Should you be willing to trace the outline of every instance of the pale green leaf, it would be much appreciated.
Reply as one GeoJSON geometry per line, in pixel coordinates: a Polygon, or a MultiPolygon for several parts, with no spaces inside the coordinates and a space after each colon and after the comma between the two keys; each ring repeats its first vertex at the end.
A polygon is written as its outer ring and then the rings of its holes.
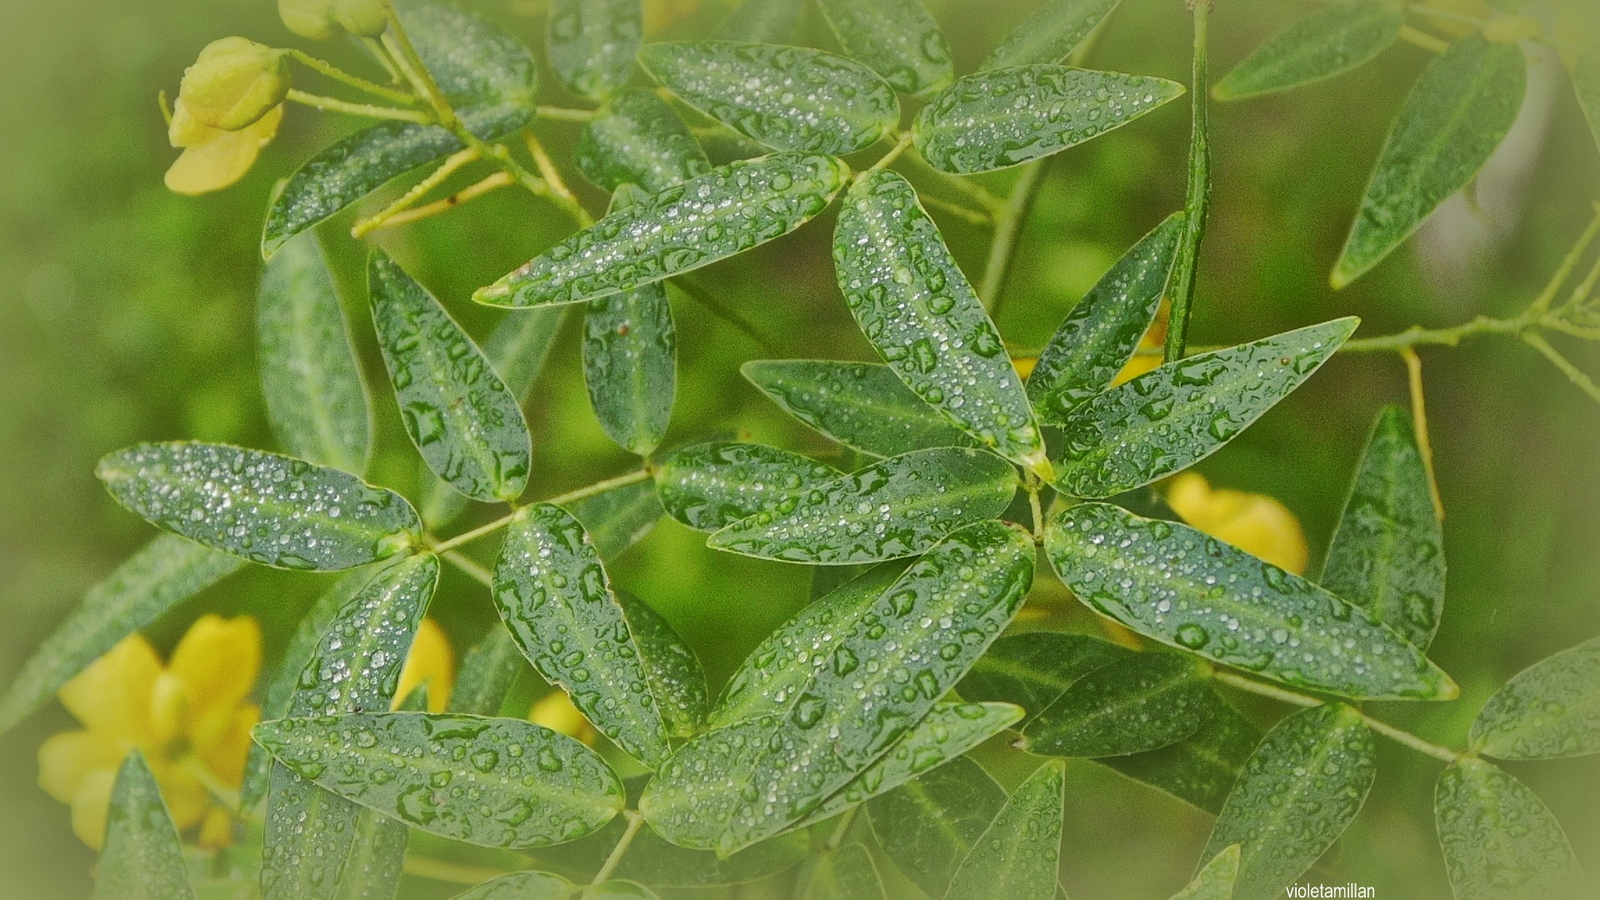
{"type": "MultiPolygon", "coordinates": [[[[356,821],[350,852],[342,872],[336,896],[337,900],[394,900],[399,889],[409,842],[409,828],[403,823],[384,816],[371,809],[362,809],[356,821]]],[[[419,689],[418,693],[425,695],[425,689],[419,689]]]]}
{"type": "Polygon", "coordinates": [[[1016,790],[960,864],[945,895],[945,900],[983,900],[1002,896],[1014,900],[1055,900],[1062,833],[1065,783],[1064,762],[1052,760],[1039,768],[1016,790]]]}
{"type": "Polygon", "coordinates": [[[1073,53],[1116,8],[1120,0],[1049,0],[1005,37],[980,67],[984,71],[1033,64],[1049,64],[1060,63],[1073,53]]]}
{"type": "Polygon", "coordinates": [[[1536,759],[1581,756],[1600,752],[1600,637],[1550,656],[1515,676],[1492,696],[1474,721],[1471,733],[1472,747],[1484,754],[1504,759],[1536,759]]]}
{"type": "Polygon", "coordinates": [[[260,882],[262,900],[336,900],[337,890],[354,847],[363,814],[362,807],[320,788],[274,761],[269,774],[269,791],[260,882]]]}
{"type": "Polygon", "coordinates": [[[1025,721],[1030,721],[1063,694],[1077,681],[1090,673],[1129,657],[1132,651],[1098,638],[1083,635],[1052,632],[1032,632],[1000,638],[972,668],[959,686],[961,697],[975,701],[997,701],[1019,705],[1027,711],[1025,721]]]}
{"type": "Polygon", "coordinates": [[[646,603],[624,592],[619,592],[616,596],[624,614],[630,634],[636,644],[648,687],[667,729],[668,735],[674,738],[688,738],[698,731],[707,718],[710,702],[705,675],[698,658],[664,618],[646,603]]]}
{"type": "Polygon", "coordinates": [[[1235,844],[1227,847],[1214,856],[1186,887],[1172,898],[1172,900],[1232,900],[1241,860],[1241,845],[1235,844]]]}
{"type": "Polygon", "coordinates": [[[602,559],[611,559],[617,557],[647,536],[665,513],[658,497],[655,485],[649,479],[599,493],[570,504],[566,507],[581,522],[602,559]]]}
{"type": "Polygon", "coordinates": [[[453,897],[452,900],[568,900],[576,889],[571,883],[557,875],[539,872],[516,872],[481,883],[453,897]]]}
{"type": "Polygon", "coordinates": [[[448,100],[458,108],[483,104],[513,102],[531,106],[536,92],[538,68],[531,52],[520,40],[453,2],[434,0],[394,0],[394,5],[419,56],[448,100]]]}
{"type": "Polygon", "coordinates": [[[660,900],[659,896],[648,887],[637,882],[619,879],[613,879],[584,889],[581,900],[660,900]]]}
{"type": "Polygon", "coordinates": [[[1384,0],[1350,0],[1331,4],[1303,18],[1266,41],[1216,83],[1212,92],[1218,100],[1234,100],[1285,90],[1331,78],[1366,63],[1398,41],[1405,21],[1402,7],[1384,0]]]}
{"type": "Polygon", "coordinates": [[[747,362],[740,368],[743,375],[782,408],[812,428],[841,443],[874,456],[889,457],[931,447],[974,447],[978,444],[907,387],[889,367],[879,364],[810,360],[761,360],[747,362]]]}
{"type": "Polygon", "coordinates": [[[1064,441],[1056,465],[1058,489],[1072,496],[1103,499],[1142,486],[1188,467],[1220,449],[1313,374],[1354,331],[1359,321],[1352,317],[1311,326],[1239,346],[1190,357],[1162,366],[1079,404],[1059,420],[1064,441]]]}
{"type": "Polygon", "coordinates": [[[791,452],[759,444],[736,442],[711,442],[690,446],[671,455],[654,472],[661,503],[669,515],[692,528],[703,531],[715,531],[767,509],[794,504],[804,494],[839,477],[836,469],[791,452]]]}
{"type": "Polygon", "coordinates": [[[1441,774],[1435,793],[1436,824],[1455,900],[1570,900],[1593,895],[1584,890],[1584,874],[1561,826],[1537,795],[1515,778],[1488,762],[1465,757],[1441,774]]]}
{"type": "Polygon", "coordinates": [[[805,0],[743,0],[717,27],[714,36],[719,39],[762,43],[785,44],[790,43],[799,24],[805,0]]]}
{"type": "Polygon", "coordinates": [[[174,442],[138,445],[102,458],[96,473],[119,503],[159,526],[216,549],[280,568],[333,570],[351,568],[392,556],[419,542],[422,525],[410,504],[396,493],[364,483],[357,476],[281,455],[217,444],[174,442]]]}
{"type": "Polygon", "coordinates": [[[643,20],[641,0],[551,0],[546,35],[549,60],[561,81],[575,93],[597,100],[608,96],[627,82],[643,40],[643,20]]]}
{"type": "Polygon", "coordinates": [[[867,803],[870,822],[881,847],[904,876],[919,887],[929,898],[942,898],[957,867],[1004,806],[1008,795],[980,765],[966,757],[961,757],[867,803]]]}
{"type": "Polygon", "coordinates": [[[1141,653],[1084,675],[1034,718],[1023,732],[1029,752],[1044,756],[1075,757],[1117,756],[1157,749],[1188,737],[1204,726],[1214,696],[1205,667],[1192,659],[1164,653],[1141,653]]]}
{"type": "Polygon", "coordinates": [[[1214,815],[1219,813],[1240,772],[1261,738],[1261,731],[1213,692],[1206,718],[1207,724],[1190,737],[1163,748],[1127,756],[1099,758],[1097,762],[1214,815]]]}
{"type": "Polygon", "coordinates": [[[498,714],[521,673],[527,668],[527,664],[510,632],[497,624],[467,653],[456,676],[449,702],[449,712],[471,715],[494,716],[498,714]]]}
{"type": "Polygon", "coordinates": [[[864,845],[858,842],[852,842],[832,852],[823,854],[816,862],[802,900],[884,900],[886,895],[871,855],[864,845]]]}
{"type": "Polygon", "coordinates": [[[652,91],[636,88],[619,92],[581,132],[574,153],[574,162],[587,178],[605,190],[614,191],[623,183],[635,184],[651,194],[709,172],[711,167],[706,155],[676,112],[652,91]]]}
{"type": "Polygon", "coordinates": [[[1596,144],[1600,147],[1600,51],[1592,50],[1578,55],[1572,64],[1571,75],[1576,95],[1596,144]]]}
{"type": "Polygon", "coordinates": [[[162,797],[160,787],[139,751],[134,750],[123,759],[112,789],[104,848],[97,866],[94,900],[192,900],[194,893],[186,867],[179,835],[162,797]]]}
{"type": "MultiPolygon", "coordinates": [[[[648,825],[642,828],[616,871],[617,876],[641,881],[660,888],[735,885],[759,880],[791,868],[808,854],[811,844],[807,832],[792,832],[763,841],[725,858],[710,852],[679,847],[661,838],[648,825]]],[[[614,845],[621,832],[619,826],[607,847],[614,845]]]]}
{"type": "Polygon", "coordinates": [[[918,0],[818,0],[824,16],[846,54],[875,70],[895,89],[923,97],[949,84],[954,72],[950,49],[936,22],[918,0]]]}

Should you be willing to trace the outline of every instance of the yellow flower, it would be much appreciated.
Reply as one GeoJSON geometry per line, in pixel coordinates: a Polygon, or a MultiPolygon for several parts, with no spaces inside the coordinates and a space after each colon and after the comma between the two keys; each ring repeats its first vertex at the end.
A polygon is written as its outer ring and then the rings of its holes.
{"type": "Polygon", "coordinates": [[[182,148],[183,152],[166,173],[165,184],[173,192],[188,195],[198,195],[223,189],[239,181],[255,163],[261,149],[272,141],[282,120],[283,106],[277,106],[253,124],[239,131],[229,131],[204,125],[193,119],[181,99],[175,104],[169,130],[169,140],[173,147],[182,148]]]}
{"type": "Polygon", "coordinates": [[[417,688],[425,683],[428,685],[428,712],[439,713],[446,711],[453,687],[454,673],[454,655],[450,644],[441,626],[432,619],[423,619],[402,669],[395,697],[395,707],[399,706],[417,688]]]}
{"type": "Polygon", "coordinates": [[[240,37],[227,37],[208,44],[200,53],[196,62],[186,70],[180,85],[179,98],[192,117],[201,124],[230,131],[236,131],[250,126],[284,102],[292,84],[286,52],[240,37]]]}
{"type": "Polygon", "coordinates": [[[1164,347],[1167,336],[1170,307],[1169,302],[1163,298],[1155,319],[1138,344],[1138,351],[1124,366],[1113,380],[1113,386],[1121,385],[1157,368],[1163,363],[1163,356],[1158,352],[1145,352],[1149,351],[1159,351],[1164,347]]]}
{"type": "Polygon", "coordinates": [[[558,688],[552,690],[535,702],[527,717],[529,721],[574,738],[583,743],[591,745],[598,739],[598,733],[573,703],[566,692],[558,688]]]}
{"type": "Polygon", "coordinates": [[[201,844],[218,847],[231,841],[229,812],[217,805],[207,785],[237,791],[243,777],[251,727],[259,720],[259,707],[246,702],[261,666],[261,638],[258,623],[247,617],[228,619],[208,614],[195,622],[164,665],[150,643],[139,633],[127,638],[60,688],[59,700],[86,728],[53,736],[39,749],[40,785],[52,797],[71,806],[73,830],[85,844],[98,849],[102,843],[112,787],[120,762],[133,748],[142,751],[162,788],[163,795],[180,831],[198,826],[201,844]]]}
{"type": "Polygon", "coordinates": [[[1213,489],[1204,477],[1196,473],[1186,472],[1173,479],[1168,489],[1167,502],[1184,521],[1198,529],[1278,567],[1296,574],[1303,574],[1308,560],[1308,548],[1299,520],[1281,502],[1269,496],[1226,489],[1213,489]]]}

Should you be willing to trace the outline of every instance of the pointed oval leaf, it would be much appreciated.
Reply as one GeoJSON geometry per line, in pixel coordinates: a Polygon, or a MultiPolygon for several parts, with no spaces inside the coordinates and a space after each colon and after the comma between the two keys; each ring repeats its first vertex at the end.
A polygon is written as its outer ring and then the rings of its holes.
{"type": "Polygon", "coordinates": [[[1481,753],[1504,759],[1536,759],[1579,756],[1600,753],[1600,637],[1553,655],[1518,674],[1493,694],[1473,723],[1471,733],[1472,746],[1481,753]]]}
{"type": "Polygon", "coordinates": [[[648,193],[654,193],[710,172],[711,166],[704,152],[682,120],[670,106],[652,91],[635,88],[619,92],[581,132],[574,153],[576,166],[593,182],[607,191],[614,191],[624,183],[636,184],[648,193]]]}
{"type": "Polygon", "coordinates": [[[833,253],[838,283],[851,310],[869,341],[911,390],[961,430],[1012,461],[1032,466],[1043,463],[1043,443],[1023,388],[997,330],[948,249],[933,220],[922,207],[912,186],[896,172],[880,171],[859,176],[848,192],[834,238],[833,253]]]}
{"type": "Polygon", "coordinates": [[[924,96],[949,84],[953,78],[954,69],[949,46],[933,18],[918,0],[818,0],[824,16],[847,55],[873,69],[896,89],[913,95],[924,96]]]}
{"type": "Polygon", "coordinates": [[[104,848],[99,861],[94,900],[192,900],[194,895],[177,830],[161,794],[160,786],[139,751],[133,750],[122,762],[112,789],[104,848]]]}
{"type": "Polygon", "coordinates": [[[656,468],[655,477],[661,503],[669,515],[693,529],[713,532],[764,510],[793,504],[804,494],[839,477],[837,470],[802,456],[765,445],[739,442],[710,442],[691,446],[675,453],[656,468]]]}
{"type": "Polygon", "coordinates": [[[905,876],[931,898],[942,898],[957,867],[1007,802],[1007,794],[979,764],[966,757],[959,757],[884,795],[871,800],[866,804],[872,829],[885,854],[905,876]]]}
{"type": "Polygon", "coordinates": [[[1034,64],[1059,64],[1075,51],[1116,8],[1120,0],[1050,0],[1008,34],[980,67],[984,71],[1034,64]]]}
{"type": "Polygon", "coordinates": [[[653,483],[647,479],[589,496],[568,505],[568,509],[583,526],[601,559],[613,559],[645,538],[665,514],[653,483]]]}
{"type": "Polygon", "coordinates": [[[1087,503],[1066,509],[1047,524],[1044,548],[1058,574],[1081,600],[1132,629],[1161,642],[1296,687],[1361,699],[1454,699],[1458,687],[1419,650],[1369,614],[1305,580],[1262,561],[1188,526],[1138,517],[1109,504],[1087,503]]]}
{"type": "Polygon", "coordinates": [[[708,265],[789,233],[825,209],[845,183],[849,169],[840,159],[814,154],[778,153],[757,159],[737,161],[652,196],[646,202],[613,213],[475,294],[475,299],[488,305],[522,307],[578,302],[630,290],[708,265]]]}
{"type": "Polygon", "coordinates": [[[338,716],[288,719],[257,725],[253,736],[290,770],[343,797],[429,833],[488,847],[531,847],[572,840],[602,827],[624,808],[621,782],[598,754],[572,738],[523,720],[422,713],[370,713],[338,716]]]}
{"type": "Polygon", "coordinates": [[[719,25],[714,34],[716,38],[726,40],[776,44],[791,43],[799,23],[804,4],[803,0],[743,0],[719,25]]]}
{"type": "Polygon", "coordinates": [[[1084,675],[1031,721],[1024,731],[1028,751],[1042,756],[1089,757],[1119,756],[1156,749],[1185,739],[1206,725],[1206,715],[1212,707],[1213,694],[1206,669],[1191,659],[1164,653],[1141,653],[1084,675]]]}
{"type": "Polygon", "coordinates": [[[1007,168],[1050,155],[1129,123],[1183,94],[1183,86],[1164,79],[1051,65],[1029,65],[977,73],[963,78],[931,99],[918,115],[913,128],[914,145],[933,168],[952,174],[971,174],[1007,168]]]}
{"type": "Polygon", "coordinates": [[[527,664],[510,632],[505,628],[496,626],[468,651],[456,676],[447,711],[468,715],[497,716],[508,695],[527,664]]]}
{"type": "Polygon", "coordinates": [[[1537,795],[1515,778],[1490,763],[1466,757],[1441,774],[1435,793],[1435,813],[1440,842],[1456,900],[1515,900],[1539,897],[1554,900],[1573,900],[1585,895],[1583,873],[1561,826],[1537,795]]]}
{"type": "Polygon", "coordinates": [[[1052,761],[1040,767],[1016,790],[960,864],[945,895],[946,900],[982,900],[999,896],[1019,900],[1055,900],[1063,823],[1065,781],[1064,762],[1052,761]]]}
{"type": "Polygon", "coordinates": [[[352,853],[363,814],[362,807],[321,788],[274,761],[271,768],[260,881],[262,900],[333,900],[352,853]]]}
{"type": "Polygon", "coordinates": [[[1295,712],[1270,730],[1245,767],[1213,829],[1202,859],[1209,859],[1230,845],[1239,844],[1242,852],[1234,895],[1239,900],[1265,900],[1276,895],[1305,871],[1333,844],[1362,806],[1376,774],[1376,747],[1359,713],[1338,703],[1295,712]]]}
{"type": "Polygon", "coordinates": [[[1187,887],[1174,896],[1171,900],[1232,900],[1241,861],[1241,846],[1235,843],[1220,851],[1195,877],[1187,887]]]}
{"type": "Polygon", "coordinates": [[[686,103],[763,144],[778,149],[843,155],[863,149],[886,137],[898,123],[901,109],[893,89],[869,68],[850,60],[810,48],[725,41],[651,43],[641,54],[640,61],[655,79],[686,103]]]}
{"type": "Polygon", "coordinates": [[[833,852],[822,855],[816,863],[802,900],[884,900],[886,895],[871,855],[862,843],[852,842],[833,852]]]}
{"type": "Polygon", "coordinates": [[[1019,705],[1027,711],[1025,721],[1030,721],[1062,695],[1080,679],[1093,672],[1130,657],[1133,652],[1104,640],[1083,635],[1052,632],[1033,632],[1000,638],[972,668],[959,686],[961,697],[976,701],[997,701],[1019,705]]]}
{"type": "Polygon", "coordinates": [[[585,382],[591,404],[606,434],[623,449],[647,457],[665,436],[670,420],[677,385],[676,333],[664,284],[654,283],[632,291],[592,300],[586,308],[583,359],[585,382]]]}
{"type": "Polygon", "coordinates": [[[494,371],[487,358],[437,300],[385,255],[378,253],[372,257],[370,271],[372,315],[406,431],[430,468],[452,487],[469,497],[485,502],[513,500],[523,492],[531,466],[531,438],[517,398],[494,371]]]}
{"type": "Polygon", "coordinates": [[[1206,714],[1207,724],[1192,736],[1163,748],[1127,756],[1100,758],[1097,762],[1214,815],[1220,812],[1240,772],[1262,737],[1260,730],[1227,703],[1213,693],[1211,708],[1206,714]]]}
{"type": "Polygon", "coordinates": [[[516,872],[481,883],[455,896],[451,900],[568,900],[576,889],[570,882],[560,876],[541,872],[516,872]]]}
{"type": "Polygon", "coordinates": [[[626,593],[617,593],[617,599],[622,608],[630,632],[637,645],[649,690],[665,723],[669,737],[688,738],[697,732],[705,722],[711,705],[705,675],[698,658],[664,618],[646,603],[626,593]]]}
{"type": "Polygon", "coordinates": [[[1337,3],[1302,18],[1258,47],[1214,86],[1213,93],[1218,100],[1235,100],[1289,89],[1334,77],[1370,61],[1399,40],[1404,21],[1403,8],[1381,0],[1355,0],[1337,3]]]}
{"type": "Polygon", "coordinates": [[[1002,514],[1015,494],[1018,482],[1014,468],[986,451],[939,448],[904,454],[814,487],[794,500],[732,523],[708,538],[708,546],[741,554],[784,561],[829,565],[875,562],[918,554],[961,527],[1002,514]]]}
{"type": "MultiPolygon", "coordinates": [[[[402,878],[404,864],[409,844],[409,828],[403,823],[384,816],[371,809],[362,809],[355,826],[350,854],[345,863],[336,895],[337,900],[395,900],[402,878]]],[[[426,689],[419,689],[418,694],[425,695],[426,689]]]]}
{"type": "Polygon", "coordinates": [[[1438,627],[1445,598],[1445,562],[1442,528],[1433,504],[1427,471],[1409,415],[1393,405],[1381,413],[1373,429],[1333,537],[1319,582],[1326,590],[1366,610],[1420,648],[1427,649],[1438,627]]]}
{"type": "Polygon", "coordinates": [[[1064,438],[1057,466],[1057,487],[1071,496],[1102,499],[1145,485],[1190,466],[1222,447],[1312,375],[1354,331],[1359,321],[1350,316],[1231,348],[1197,355],[1158,368],[1078,405],[1059,420],[1064,438]]]}
{"type": "Polygon", "coordinates": [[[1367,187],[1360,208],[1331,279],[1334,288],[1342,288],[1373,267],[1409,237],[1444,200],[1467,185],[1505,137],[1520,110],[1526,90],[1526,61],[1517,43],[1491,43],[1477,33],[1453,42],[1449,49],[1429,63],[1409,95],[1392,128],[1367,187]]]}
{"type": "Polygon", "coordinates": [[[874,456],[889,457],[931,447],[976,447],[978,442],[959,429],[905,385],[886,365],[818,360],[761,360],[747,362],[740,368],[743,376],[789,413],[833,440],[874,456]]]}
{"type": "Polygon", "coordinates": [[[394,5],[419,56],[446,97],[458,107],[515,102],[530,106],[536,93],[538,67],[530,50],[520,40],[454,3],[435,0],[394,0],[394,5]]]}
{"type": "Polygon", "coordinates": [[[551,0],[546,36],[549,60],[561,81],[575,93],[599,101],[627,83],[643,39],[643,14],[640,0],[551,0]]]}
{"type": "Polygon", "coordinates": [[[101,459],[96,473],[119,503],[158,526],[205,545],[277,568],[330,570],[350,568],[392,556],[420,542],[421,524],[410,504],[396,493],[366,484],[353,475],[282,455],[217,444],[173,442],[137,445],[101,459]]]}

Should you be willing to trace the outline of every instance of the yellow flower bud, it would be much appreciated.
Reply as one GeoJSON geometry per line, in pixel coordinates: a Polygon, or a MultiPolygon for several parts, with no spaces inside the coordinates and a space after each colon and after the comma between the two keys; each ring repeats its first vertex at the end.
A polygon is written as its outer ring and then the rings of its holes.
{"type": "Polygon", "coordinates": [[[1184,521],[1201,531],[1294,574],[1303,574],[1308,560],[1308,548],[1298,519],[1281,502],[1269,496],[1226,489],[1213,489],[1203,476],[1193,472],[1186,472],[1174,478],[1168,490],[1167,502],[1184,521]]]}
{"type": "Polygon", "coordinates": [[[333,18],[341,28],[353,34],[365,37],[376,37],[381,35],[387,30],[388,24],[387,4],[381,0],[333,0],[332,5],[333,18]]]}
{"type": "Polygon", "coordinates": [[[202,50],[195,64],[186,71],[180,86],[179,100],[198,123],[229,131],[238,131],[253,125],[285,100],[291,81],[286,53],[240,37],[229,37],[212,42],[202,50]]]}
{"type": "Polygon", "coordinates": [[[179,194],[196,195],[220,190],[239,181],[254,164],[260,152],[275,136],[283,115],[283,106],[276,107],[254,124],[240,131],[226,131],[197,123],[188,113],[183,103],[178,101],[168,135],[174,146],[183,148],[184,152],[166,173],[165,182],[169,189],[179,194]]]}
{"type": "Polygon", "coordinates": [[[333,0],[278,0],[278,7],[280,18],[288,29],[298,35],[314,40],[327,40],[336,36],[341,30],[333,17],[333,0]]]}

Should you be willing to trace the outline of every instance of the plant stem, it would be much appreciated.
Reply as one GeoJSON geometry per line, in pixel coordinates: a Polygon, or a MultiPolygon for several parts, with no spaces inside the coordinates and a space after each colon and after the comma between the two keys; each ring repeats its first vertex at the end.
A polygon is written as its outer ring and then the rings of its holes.
{"type": "MultiPolygon", "coordinates": [[[[1311,708],[1323,705],[1325,701],[1264,683],[1229,672],[1219,670],[1212,673],[1214,679],[1239,689],[1302,707],[1311,708]]],[[[1364,722],[1371,730],[1414,750],[1450,763],[1458,762],[1464,755],[1444,747],[1430,743],[1410,733],[1373,718],[1365,713],[1357,710],[1364,722]]]]}
{"type": "Polygon", "coordinates": [[[407,209],[461,168],[481,158],[476,148],[468,148],[450,156],[433,171],[394,202],[374,216],[356,223],[351,232],[353,238],[359,239],[380,227],[407,209]]]}
{"type": "Polygon", "coordinates": [[[1416,326],[1392,335],[1348,341],[1339,348],[1339,352],[1371,352],[1388,351],[1399,352],[1411,347],[1430,345],[1455,347],[1464,339],[1486,334],[1518,334],[1533,325],[1537,319],[1529,311],[1521,315],[1506,319],[1496,319],[1480,315],[1465,323],[1447,328],[1427,329],[1416,326]]]}
{"type": "Polygon", "coordinates": [[[1033,521],[1033,535],[1036,544],[1042,546],[1044,542],[1044,519],[1042,505],[1040,496],[1041,486],[1039,479],[1031,472],[1024,472],[1024,485],[1029,497],[1030,509],[1033,521]]]}
{"type": "Polygon", "coordinates": [[[857,805],[849,808],[841,815],[839,824],[834,830],[825,843],[822,849],[824,853],[836,851],[842,844],[844,839],[853,823],[858,812],[861,807],[857,805]]]}
{"type": "Polygon", "coordinates": [[[493,533],[508,526],[515,517],[516,513],[514,512],[506,516],[437,544],[432,549],[435,554],[444,554],[457,547],[493,533]]]}
{"type": "Polygon", "coordinates": [[[587,498],[604,492],[652,478],[652,472],[646,468],[592,484],[549,499],[544,502],[554,505],[563,505],[587,498]]]}
{"type": "Polygon", "coordinates": [[[924,206],[941,209],[956,216],[966,222],[977,227],[989,228],[995,226],[995,217],[989,213],[973,209],[961,204],[931,196],[923,195],[919,199],[924,206]]]}
{"type": "Polygon", "coordinates": [[[908,132],[901,135],[889,151],[866,170],[868,173],[880,171],[886,168],[901,156],[906,149],[910,147],[912,140],[912,135],[908,132]]]}
{"type": "Polygon", "coordinates": [[[366,104],[354,103],[334,98],[311,94],[292,88],[287,95],[288,100],[322,110],[372,118],[402,121],[420,124],[433,124],[435,120],[427,112],[366,104]]]}
{"type": "MultiPolygon", "coordinates": [[[[1561,288],[1576,268],[1583,254],[1600,233],[1600,202],[1594,205],[1595,214],[1591,221],[1563,259],[1545,288],[1533,302],[1532,307],[1542,312],[1550,307],[1561,288]]],[[[1600,277],[1600,261],[1597,261],[1595,269],[1590,277],[1600,277]]],[[[1579,294],[1575,294],[1570,303],[1582,301],[1579,294]]],[[[1585,279],[1591,290],[1594,282],[1585,279]]],[[[1587,294],[1587,290],[1582,290],[1580,284],[1580,294],[1587,294]]]]}
{"type": "Polygon", "coordinates": [[[524,136],[526,144],[542,179],[549,188],[549,195],[579,223],[580,227],[587,227],[594,224],[595,220],[582,205],[565,181],[556,165],[532,129],[524,129],[524,136]]]}
{"type": "Polygon", "coordinates": [[[1449,47],[1449,42],[1409,25],[1404,25],[1401,30],[1401,38],[1409,43],[1437,54],[1445,52],[1449,47]]]}
{"type": "Polygon", "coordinates": [[[642,815],[634,810],[624,810],[623,814],[627,821],[627,828],[611,851],[605,862],[595,875],[591,883],[597,885],[607,881],[620,863],[644,822],[642,815]]]}
{"type": "Polygon", "coordinates": [[[288,52],[291,58],[319,73],[349,86],[392,102],[409,105],[417,103],[421,98],[409,93],[382,86],[344,71],[333,65],[292,47],[288,52]]]}
{"type": "Polygon", "coordinates": [[[1441,522],[1445,519],[1445,509],[1437,481],[1427,419],[1425,399],[1425,387],[1422,376],[1422,362],[1414,348],[1408,347],[1400,351],[1407,368],[1414,429],[1436,515],[1441,522]]]}
{"type": "Polygon", "coordinates": [[[492,174],[480,181],[463,189],[456,193],[428,204],[400,212],[392,216],[373,229],[398,227],[441,214],[500,188],[515,185],[517,181],[508,173],[501,171],[492,174]]]}
{"type": "Polygon", "coordinates": [[[1192,122],[1184,226],[1169,295],[1171,306],[1164,352],[1165,360],[1171,362],[1184,357],[1193,304],[1196,273],[1207,220],[1211,188],[1209,134],[1208,24],[1210,0],[1191,1],[1194,23],[1191,92],[1192,122]]]}
{"type": "Polygon", "coordinates": [[[1600,403],[1600,387],[1586,374],[1567,359],[1540,334],[1529,332],[1522,334],[1523,340],[1542,354],[1573,383],[1595,400],[1600,403]]]}
{"type": "Polygon", "coordinates": [[[697,283],[681,275],[669,280],[669,284],[679,289],[683,294],[702,306],[718,318],[727,322],[760,346],[764,352],[774,356],[781,355],[781,351],[775,343],[735,310],[721,302],[697,283]]]}
{"type": "Polygon", "coordinates": [[[997,318],[1003,298],[1002,292],[1014,260],[1017,241],[1022,227],[1044,181],[1050,157],[1027,163],[995,220],[995,228],[982,282],[978,293],[983,304],[989,311],[992,318],[997,318]]]}
{"type": "Polygon", "coordinates": [[[435,881],[453,884],[474,885],[509,873],[503,870],[481,867],[467,866],[435,859],[408,855],[404,861],[403,869],[405,873],[435,881]]]}
{"type": "Polygon", "coordinates": [[[583,122],[588,122],[593,120],[597,117],[598,113],[592,110],[541,106],[536,108],[536,115],[541,118],[564,121],[583,122]]]}
{"type": "Polygon", "coordinates": [[[439,554],[446,560],[450,562],[475,580],[487,587],[494,588],[494,581],[492,573],[464,554],[457,550],[451,550],[439,554]]]}

